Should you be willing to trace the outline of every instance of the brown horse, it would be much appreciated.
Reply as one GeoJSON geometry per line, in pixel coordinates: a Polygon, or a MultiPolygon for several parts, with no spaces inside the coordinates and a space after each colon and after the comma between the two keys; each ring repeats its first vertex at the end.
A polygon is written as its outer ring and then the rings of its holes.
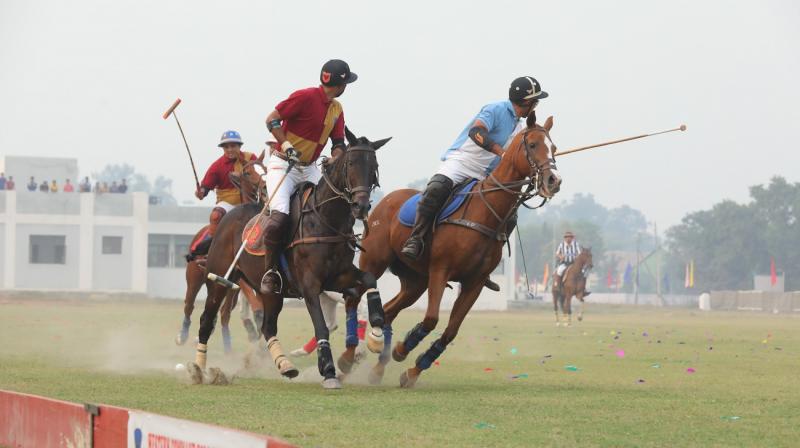
{"type": "Polygon", "coordinates": [[[441,337],[416,361],[416,365],[402,374],[400,381],[402,387],[412,387],[421,373],[436,360],[455,337],[464,318],[473,305],[490,274],[501,260],[503,246],[513,227],[518,207],[536,194],[546,201],[559,190],[560,183],[551,149],[545,141],[553,124],[552,117],[548,118],[543,127],[535,124],[535,118],[529,116],[526,128],[515,137],[493,173],[473,187],[467,200],[427,238],[425,255],[415,262],[401,255],[401,248],[412,230],[398,222],[398,213],[403,203],[418,191],[405,189],[392,192],[379,203],[369,218],[369,231],[362,243],[364,249],[360,257],[360,268],[380,278],[387,268],[400,278],[401,291],[384,306],[386,325],[384,329],[385,344],[384,350],[370,375],[370,381],[377,384],[382,378],[392,336],[391,324],[400,311],[414,303],[428,289],[428,304],[424,320],[415,326],[392,351],[392,358],[401,362],[437,325],[443,292],[449,281],[461,282],[462,287],[453,307],[448,324],[441,337]]]}
{"type": "Polygon", "coordinates": [[[578,316],[578,320],[581,321],[583,317],[583,311],[584,297],[590,294],[586,291],[586,282],[588,273],[593,267],[591,248],[582,247],[581,252],[575,259],[573,263],[568,266],[564,273],[562,282],[560,287],[553,291],[553,301],[557,327],[562,324],[559,318],[559,303],[564,318],[563,326],[570,326],[572,314],[571,305],[572,297],[577,297],[580,301],[578,316]]]}
{"type": "MultiPolygon", "coordinates": [[[[207,273],[205,265],[206,256],[200,256],[187,263],[185,271],[186,287],[184,302],[184,317],[180,331],[175,338],[175,343],[182,346],[188,338],[192,315],[197,295],[205,282],[207,273]]],[[[265,184],[256,168],[265,169],[263,164],[264,152],[258,158],[245,164],[242,171],[242,175],[235,173],[230,174],[232,182],[240,189],[240,199],[243,204],[257,202],[263,200],[265,184]]],[[[251,342],[257,340],[259,335],[256,329],[260,329],[263,321],[263,307],[250,286],[241,282],[240,287],[253,310],[255,325],[249,320],[242,321],[248,333],[248,338],[251,342]]],[[[230,291],[225,297],[221,313],[221,323],[224,351],[229,354],[232,344],[229,326],[230,316],[237,303],[238,291],[230,291]]],[[[206,237],[210,225],[205,225],[193,237],[190,247],[194,247],[198,241],[206,237]]]]}
{"type": "MultiPolygon", "coordinates": [[[[290,378],[297,376],[299,372],[284,354],[277,336],[277,320],[286,296],[303,297],[312,321],[318,343],[317,351],[319,371],[323,378],[323,388],[340,388],[329,343],[329,332],[320,306],[319,295],[323,290],[341,292],[347,296],[346,307],[355,310],[361,297],[354,292],[357,286],[367,291],[367,301],[371,326],[369,348],[376,353],[383,349],[383,311],[375,277],[356,268],[352,263],[359,239],[352,233],[355,220],[365,220],[370,207],[369,194],[378,184],[378,164],[375,152],[390,139],[371,142],[364,137],[357,139],[348,132],[349,145],[344,154],[322,165],[322,179],[317,186],[307,188],[300,186],[292,201],[291,214],[293,230],[285,254],[285,265],[281,270],[285,280],[281,294],[262,291],[257,286],[267,269],[264,256],[257,256],[244,252],[237,263],[230,280],[237,281],[241,279],[253,287],[264,304],[265,316],[262,330],[271,356],[281,374],[290,378]]],[[[242,243],[242,233],[248,221],[260,211],[260,206],[250,204],[236,208],[224,216],[210,250],[207,264],[209,272],[225,273],[242,243]]],[[[226,292],[225,286],[207,280],[209,295],[200,324],[198,351],[195,363],[190,365],[190,374],[206,368],[206,349],[222,299],[226,292]]],[[[354,353],[357,342],[352,347],[348,338],[347,351],[354,353]]]]}

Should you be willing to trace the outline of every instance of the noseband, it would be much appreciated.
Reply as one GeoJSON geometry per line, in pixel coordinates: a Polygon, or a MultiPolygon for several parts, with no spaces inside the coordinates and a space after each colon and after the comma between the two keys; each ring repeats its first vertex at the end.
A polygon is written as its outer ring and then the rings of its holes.
{"type": "MultiPolygon", "coordinates": [[[[536,141],[532,145],[528,141],[528,134],[532,131],[542,131],[547,139],[549,140],[552,148],[552,154],[555,154],[556,146],[553,142],[547,129],[538,125],[535,128],[526,130],[523,135],[523,143],[525,150],[525,155],[530,168],[530,172],[529,177],[530,181],[526,189],[525,194],[530,196],[523,200],[521,204],[530,209],[531,208],[524,202],[533,197],[539,195],[538,191],[541,188],[544,181],[542,174],[547,169],[553,170],[557,169],[554,156],[550,157],[544,162],[540,164],[532,157],[532,153],[536,146],[536,141]],[[536,193],[530,193],[532,189],[536,189],[536,193]]],[[[549,198],[543,198],[544,200],[540,205],[534,208],[540,207],[545,204],[549,198]]]]}

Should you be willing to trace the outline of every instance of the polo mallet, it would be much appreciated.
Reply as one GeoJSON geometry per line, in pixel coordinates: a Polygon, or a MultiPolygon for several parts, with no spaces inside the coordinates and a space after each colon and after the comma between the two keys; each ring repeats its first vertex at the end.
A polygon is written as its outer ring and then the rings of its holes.
{"type": "MultiPolygon", "coordinates": [[[[229,289],[238,290],[240,286],[230,281],[229,278],[245,247],[247,241],[256,227],[255,223],[247,233],[234,258],[224,276],[220,276],[211,272],[208,273],[207,278],[216,283],[229,289]]],[[[261,211],[256,217],[263,216],[267,211],[272,200],[291,170],[294,166],[294,162],[289,162],[289,165],[285,173],[279,182],[261,211]]]]}
{"type": "Polygon", "coordinates": [[[190,150],[185,135],[178,118],[176,113],[176,109],[182,100],[179,97],[171,106],[162,116],[165,121],[171,115],[174,117],[177,124],[186,147],[189,158],[194,176],[196,183],[196,187],[199,191],[200,186],[199,181],[196,170],[190,150]]]}
{"type": "Polygon", "coordinates": [[[590,149],[614,144],[633,140],[668,133],[678,131],[685,131],[687,128],[685,124],[683,124],[676,128],[653,133],[640,135],[616,140],[606,142],[582,147],[575,148],[564,151],[559,151],[553,155],[561,156],[568,154],[582,151],[590,149]]]}

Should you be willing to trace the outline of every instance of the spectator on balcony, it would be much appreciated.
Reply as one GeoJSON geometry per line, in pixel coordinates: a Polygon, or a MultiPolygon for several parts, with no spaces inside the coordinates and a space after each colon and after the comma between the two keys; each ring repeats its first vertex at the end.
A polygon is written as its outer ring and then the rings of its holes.
{"type": "Polygon", "coordinates": [[[38,185],[35,180],[33,176],[31,176],[30,179],[29,183],[27,185],[27,190],[31,192],[36,191],[38,187],[38,185]]]}
{"type": "Polygon", "coordinates": [[[6,184],[6,190],[12,191],[10,190],[15,190],[15,183],[13,180],[13,176],[9,176],[7,181],[6,184]]]}
{"type": "Polygon", "coordinates": [[[128,186],[125,179],[122,179],[120,184],[118,187],[118,192],[123,194],[127,192],[128,188],[128,186]]]}
{"type": "Polygon", "coordinates": [[[0,172],[0,190],[5,190],[7,181],[4,175],[4,172],[0,172]]]}
{"type": "Polygon", "coordinates": [[[63,192],[70,193],[74,192],[74,186],[75,185],[71,184],[70,179],[66,179],[66,181],[63,187],[63,192]]]}
{"type": "Polygon", "coordinates": [[[98,181],[96,181],[93,191],[98,194],[102,193],[101,183],[98,181]]]}
{"type": "Polygon", "coordinates": [[[112,183],[109,189],[109,192],[112,193],[119,193],[119,191],[118,186],[116,181],[112,181],[112,183]]]}
{"type": "Polygon", "coordinates": [[[50,190],[50,188],[48,183],[45,179],[39,186],[39,191],[42,192],[49,192],[50,190]]]}
{"type": "Polygon", "coordinates": [[[87,192],[91,192],[91,184],[87,175],[79,185],[79,192],[83,193],[87,192]]]}
{"type": "Polygon", "coordinates": [[[50,192],[55,193],[56,193],[59,191],[56,180],[52,180],[50,187],[50,192]]]}
{"type": "Polygon", "coordinates": [[[109,187],[107,182],[103,182],[101,185],[101,188],[100,192],[103,193],[109,193],[110,191],[109,187]]]}

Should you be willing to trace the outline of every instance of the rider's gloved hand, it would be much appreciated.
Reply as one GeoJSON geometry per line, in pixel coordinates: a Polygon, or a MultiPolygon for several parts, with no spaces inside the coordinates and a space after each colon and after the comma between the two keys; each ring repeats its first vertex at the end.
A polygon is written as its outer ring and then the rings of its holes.
{"type": "Polygon", "coordinates": [[[287,139],[281,146],[285,155],[291,162],[295,163],[299,162],[300,154],[292,145],[287,139]]]}

